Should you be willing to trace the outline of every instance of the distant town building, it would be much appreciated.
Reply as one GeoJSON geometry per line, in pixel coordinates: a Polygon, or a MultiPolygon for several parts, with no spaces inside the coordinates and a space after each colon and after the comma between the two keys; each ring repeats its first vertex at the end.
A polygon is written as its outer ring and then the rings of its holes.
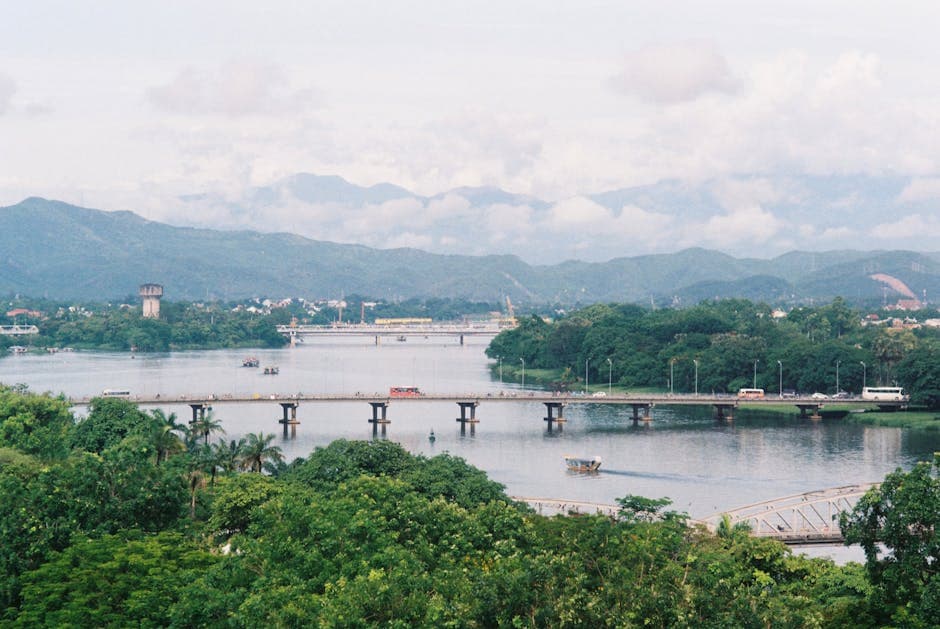
{"type": "Polygon", "coordinates": [[[140,285],[139,294],[142,299],[142,316],[145,318],[159,318],[160,302],[163,295],[163,286],[158,284],[148,284],[140,285]]]}
{"type": "Polygon", "coordinates": [[[11,318],[22,317],[35,318],[39,318],[43,316],[41,312],[27,309],[23,308],[19,308],[6,312],[6,317],[11,318]]]}

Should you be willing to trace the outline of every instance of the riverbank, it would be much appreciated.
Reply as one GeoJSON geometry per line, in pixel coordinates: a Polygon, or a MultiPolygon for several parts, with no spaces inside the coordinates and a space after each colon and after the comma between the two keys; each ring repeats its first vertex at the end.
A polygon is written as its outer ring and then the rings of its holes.
{"type": "MultiPolygon", "coordinates": [[[[825,419],[838,419],[851,424],[889,427],[931,431],[940,431],[940,411],[933,411],[921,409],[898,411],[881,411],[874,405],[869,409],[859,409],[835,403],[826,403],[819,413],[825,419]]],[[[754,406],[750,406],[745,403],[740,405],[740,410],[745,412],[750,411],[786,415],[795,415],[800,413],[794,405],[783,402],[781,404],[754,406]]]]}

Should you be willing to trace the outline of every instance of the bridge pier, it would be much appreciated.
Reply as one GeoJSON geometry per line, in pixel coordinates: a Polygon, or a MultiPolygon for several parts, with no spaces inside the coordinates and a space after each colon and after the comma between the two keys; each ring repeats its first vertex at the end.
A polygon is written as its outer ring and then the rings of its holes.
{"type": "Polygon", "coordinates": [[[459,342],[462,347],[465,344],[464,339],[464,334],[460,334],[459,337],[459,342]]]}
{"type": "Polygon", "coordinates": [[[651,414],[652,403],[631,403],[633,414],[633,421],[635,426],[640,420],[639,412],[642,408],[643,412],[643,422],[651,422],[652,419],[651,414]]]}
{"type": "Polygon", "coordinates": [[[380,425],[382,438],[386,436],[386,427],[391,422],[387,418],[387,409],[390,403],[387,401],[373,401],[369,402],[372,408],[372,417],[368,420],[373,426],[373,437],[376,437],[380,425]]]}
{"type": "Polygon", "coordinates": [[[818,403],[803,403],[795,405],[800,409],[800,418],[807,418],[813,420],[821,420],[822,418],[819,412],[820,408],[822,408],[822,404],[818,403]],[[807,410],[812,410],[812,415],[807,415],[807,410]]]}
{"type": "Polygon", "coordinates": [[[550,401],[552,402],[542,402],[546,407],[547,415],[544,419],[547,424],[548,433],[553,431],[553,423],[558,423],[558,430],[561,431],[566,420],[563,414],[564,409],[567,404],[566,402],[550,401]],[[558,415],[554,415],[556,411],[558,415]]]}
{"type": "Polygon", "coordinates": [[[381,343],[381,336],[379,335],[375,335],[374,340],[376,346],[380,345],[381,343]]]}
{"type": "Polygon", "coordinates": [[[466,424],[470,423],[470,429],[471,435],[475,435],[475,425],[480,421],[475,418],[475,410],[479,405],[479,401],[458,401],[457,404],[460,410],[460,416],[455,420],[461,424],[461,435],[465,435],[466,424]],[[466,415],[469,410],[469,417],[466,415]]]}
{"type": "Polygon", "coordinates": [[[198,403],[190,403],[189,405],[192,410],[192,419],[190,420],[190,424],[195,424],[199,420],[205,418],[207,411],[211,411],[212,407],[207,403],[202,402],[198,403]]]}
{"type": "Polygon", "coordinates": [[[290,427],[290,438],[292,439],[296,437],[296,427],[300,423],[297,419],[297,409],[299,405],[299,402],[293,401],[291,402],[281,402],[279,403],[283,411],[283,418],[277,421],[283,425],[283,436],[286,440],[288,436],[288,427],[290,427]],[[290,417],[288,417],[288,413],[290,410],[290,417]]]}
{"type": "Polygon", "coordinates": [[[720,421],[723,420],[733,421],[734,417],[734,410],[738,404],[735,403],[716,403],[713,405],[715,408],[715,418],[720,421]]]}

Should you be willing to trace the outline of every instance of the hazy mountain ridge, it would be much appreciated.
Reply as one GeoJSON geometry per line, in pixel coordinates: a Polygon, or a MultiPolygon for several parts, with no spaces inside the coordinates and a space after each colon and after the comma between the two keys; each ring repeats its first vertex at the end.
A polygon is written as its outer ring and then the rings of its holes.
{"type": "Polygon", "coordinates": [[[445,296],[498,301],[507,295],[519,302],[669,301],[676,297],[683,303],[704,298],[748,296],[770,300],[795,301],[844,295],[847,299],[869,299],[885,295],[883,285],[867,276],[880,271],[904,280],[917,294],[940,295],[940,254],[903,251],[792,252],[772,259],[736,258],[717,251],[695,248],[670,253],[617,258],[601,263],[567,261],[552,265],[530,265],[514,255],[467,256],[434,254],[411,248],[383,249],[313,240],[290,234],[177,227],[143,219],[130,211],[104,212],[35,197],[0,210],[0,292],[70,299],[113,299],[136,293],[138,285],[147,281],[165,284],[167,298],[185,299],[275,296],[334,297],[354,293],[389,299],[417,296],[445,296]]]}

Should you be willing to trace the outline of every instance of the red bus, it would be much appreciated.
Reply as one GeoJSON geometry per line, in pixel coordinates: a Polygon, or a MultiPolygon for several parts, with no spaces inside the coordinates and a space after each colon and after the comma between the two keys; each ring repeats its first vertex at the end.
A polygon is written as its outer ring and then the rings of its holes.
{"type": "Polygon", "coordinates": [[[418,387],[390,387],[390,397],[404,398],[419,397],[423,395],[423,394],[418,387]]]}

